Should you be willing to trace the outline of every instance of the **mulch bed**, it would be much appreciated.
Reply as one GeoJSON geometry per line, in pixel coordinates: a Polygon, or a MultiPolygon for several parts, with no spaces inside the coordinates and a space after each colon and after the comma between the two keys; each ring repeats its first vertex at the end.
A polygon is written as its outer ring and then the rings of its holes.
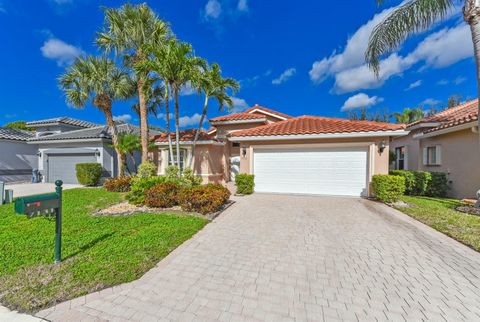
{"type": "Polygon", "coordinates": [[[99,209],[92,215],[99,216],[110,216],[114,217],[119,216],[126,216],[144,213],[162,213],[166,212],[179,215],[187,215],[194,216],[207,219],[211,221],[219,215],[235,202],[230,200],[225,204],[223,205],[219,211],[209,214],[203,215],[199,213],[195,213],[182,211],[179,206],[168,208],[156,208],[144,206],[138,206],[130,204],[127,201],[116,204],[104,209],[99,209]]]}
{"type": "Polygon", "coordinates": [[[461,212],[466,213],[473,215],[480,216],[480,208],[478,208],[471,206],[460,206],[455,208],[456,210],[461,212]]]}

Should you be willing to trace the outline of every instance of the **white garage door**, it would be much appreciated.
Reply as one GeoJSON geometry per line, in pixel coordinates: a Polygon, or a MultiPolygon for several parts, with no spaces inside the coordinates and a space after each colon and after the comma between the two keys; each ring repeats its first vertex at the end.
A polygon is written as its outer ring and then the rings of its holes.
{"type": "Polygon", "coordinates": [[[354,196],[362,196],[367,194],[367,147],[363,148],[324,148],[280,149],[254,149],[254,159],[255,191],[260,192],[285,193],[354,196]]]}
{"type": "Polygon", "coordinates": [[[61,180],[65,183],[74,184],[79,184],[76,175],[76,164],[81,163],[95,163],[97,160],[95,154],[53,154],[48,156],[48,173],[47,182],[54,182],[57,180],[61,180]]]}

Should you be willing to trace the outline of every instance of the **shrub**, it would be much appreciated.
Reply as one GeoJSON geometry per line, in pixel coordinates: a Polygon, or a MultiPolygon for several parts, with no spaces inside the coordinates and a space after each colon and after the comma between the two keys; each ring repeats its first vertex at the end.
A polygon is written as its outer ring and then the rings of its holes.
{"type": "Polygon", "coordinates": [[[80,184],[87,186],[96,186],[101,178],[103,169],[101,164],[97,163],[77,163],[76,166],[76,175],[78,180],[80,184]]]}
{"type": "Polygon", "coordinates": [[[123,177],[114,178],[106,180],[104,184],[104,188],[108,191],[113,192],[129,192],[131,188],[130,183],[131,185],[132,177],[126,176],[121,176],[123,177]]]}
{"type": "Polygon", "coordinates": [[[202,178],[195,175],[192,169],[188,168],[183,171],[183,172],[181,180],[186,186],[191,186],[189,187],[195,186],[199,186],[202,182],[202,178]]]}
{"type": "Polygon", "coordinates": [[[176,180],[180,180],[181,176],[180,168],[174,165],[171,165],[167,167],[165,171],[165,176],[170,179],[176,180]]]}
{"type": "Polygon", "coordinates": [[[443,172],[430,172],[431,178],[431,179],[428,185],[426,193],[427,196],[436,197],[445,197],[449,189],[448,182],[447,174],[443,172]]]}
{"type": "Polygon", "coordinates": [[[429,172],[421,171],[412,171],[413,174],[415,178],[415,184],[411,193],[412,195],[421,196],[426,195],[427,189],[431,180],[431,175],[429,172]]]}
{"type": "Polygon", "coordinates": [[[403,176],[387,175],[374,175],[372,178],[372,186],[375,197],[379,200],[388,203],[394,202],[398,200],[401,195],[405,192],[405,179],[403,176]]]}
{"type": "Polygon", "coordinates": [[[147,161],[145,162],[144,162],[138,167],[137,176],[139,178],[148,178],[155,177],[157,174],[157,166],[151,162],[147,161]]]}
{"type": "Polygon", "coordinates": [[[153,187],[158,184],[167,182],[167,178],[163,176],[154,176],[156,177],[144,178],[134,178],[131,183],[131,191],[127,195],[127,199],[131,204],[138,205],[143,205],[145,201],[145,191],[153,187]]]}
{"type": "Polygon", "coordinates": [[[204,214],[212,213],[219,210],[223,204],[227,201],[230,196],[230,193],[228,189],[219,184],[209,184],[205,185],[182,189],[178,199],[182,210],[196,212],[206,215],[204,214]]]}
{"type": "Polygon", "coordinates": [[[237,174],[235,178],[235,181],[237,189],[237,193],[242,194],[252,194],[254,191],[254,175],[246,174],[237,174]]]}
{"type": "Polygon", "coordinates": [[[178,195],[181,189],[179,185],[175,183],[171,182],[164,182],[156,185],[150,188],[145,191],[145,204],[150,207],[163,208],[169,208],[178,205],[178,195]]]}
{"type": "Polygon", "coordinates": [[[401,176],[405,178],[405,194],[409,195],[413,195],[415,190],[416,183],[415,178],[414,171],[404,170],[391,170],[390,173],[392,175],[401,176]]]}

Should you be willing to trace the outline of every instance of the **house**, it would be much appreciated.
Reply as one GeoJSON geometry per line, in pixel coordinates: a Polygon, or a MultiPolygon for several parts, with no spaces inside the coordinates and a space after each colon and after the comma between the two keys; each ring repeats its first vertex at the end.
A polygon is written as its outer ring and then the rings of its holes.
{"type": "Polygon", "coordinates": [[[0,128],[0,181],[7,182],[21,182],[30,181],[32,177],[32,170],[37,167],[38,162],[37,151],[37,146],[33,145],[27,145],[26,143],[28,139],[33,137],[36,134],[33,132],[15,129],[5,128],[0,128]]]}
{"type": "MultiPolygon", "coordinates": [[[[211,129],[201,132],[194,155],[192,155],[192,146],[195,130],[182,131],[179,139],[181,143],[180,165],[184,166],[192,159],[194,172],[203,178],[205,182],[231,182],[237,172],[255,174],[255,188],[257,192],[314,194],[323,195],[362,196],[371,195],[370,183],[373,174],[387,174],[389,170],[389,144],[392,138],[407,135],[404,125],[366,121],[353,121],[344,119],[310,116],[293,117],[261,106],[257,105],[243,112],[218,117],[210,120],[211,129]]],[[[152,158],[158,165],[158,173],[163,175],[169,163],[168,142],[166,133],[153,137],[153,142],[158,148],[152,153],[152,158]]]]}
{"type": "MultiPolygon", "coordinates": [[[[36,135],[28,139],[26,143],[37,148],[38,152],[38,168],[42,176],[42,182],[54,182],[59,179],[66,183],[78,183],[75,168],[77,163],[84,163],[91,162],[103,164],[103,178],[116,176],[118,169],[116,153],[112,145],[111,135],[107,126],[92,123],[66,117],[29,122],[28,121],[27,126],[36,130],[36,135]]],[[[138,128],[128,124],[122,124],[117,126],[117,132],[138,133],[138,128]]],[[[127,155],[127,161],[128,169],[134,169],[134,165],[140,161],[140,156],[138,152],[133,158],[127,155]]]]}
{"type": "Polygon", "coordinates": [[[478,100],[475,99],[407,125],[408,135],[403,137],[395,137],[391,143],[391,148],[395,153],[395,158],[392,168],[413,170],[447,172],[450,186],[449,196],[457,198],[464,198],[473,197],[480,188],[480,148],[478,128],[478,100]]]}

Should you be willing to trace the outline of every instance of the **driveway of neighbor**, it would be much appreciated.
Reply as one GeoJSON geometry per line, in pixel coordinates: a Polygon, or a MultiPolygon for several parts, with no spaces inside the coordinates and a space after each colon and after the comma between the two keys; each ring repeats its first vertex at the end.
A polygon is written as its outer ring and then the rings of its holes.
{"type": "MultiPolygon", "coordinates": [[[[55,183],[22,183],[20,184],[6,184],[4,189],[12,189],[14,192],[14,198],[19,197],[31,195],[47,193],[51,192],[55,192],[55,183]]],[[[82,187],[81,185],[75,184],[63,184],[63,188],[64,190],[82,187]]]]}
{"type": "Polygon", "coordinates": [[[138,321],[143,320],[220,321],[373,321],[377,320],[404,321],[480,321],[480,254],[388,207],[363,199],[255,194],[248,197],[239,198],[235,204],[195,236],[173,252],[139,280],[69,301],[38,313],[39,317],[54,321],[95,320],[138,321]]]}

